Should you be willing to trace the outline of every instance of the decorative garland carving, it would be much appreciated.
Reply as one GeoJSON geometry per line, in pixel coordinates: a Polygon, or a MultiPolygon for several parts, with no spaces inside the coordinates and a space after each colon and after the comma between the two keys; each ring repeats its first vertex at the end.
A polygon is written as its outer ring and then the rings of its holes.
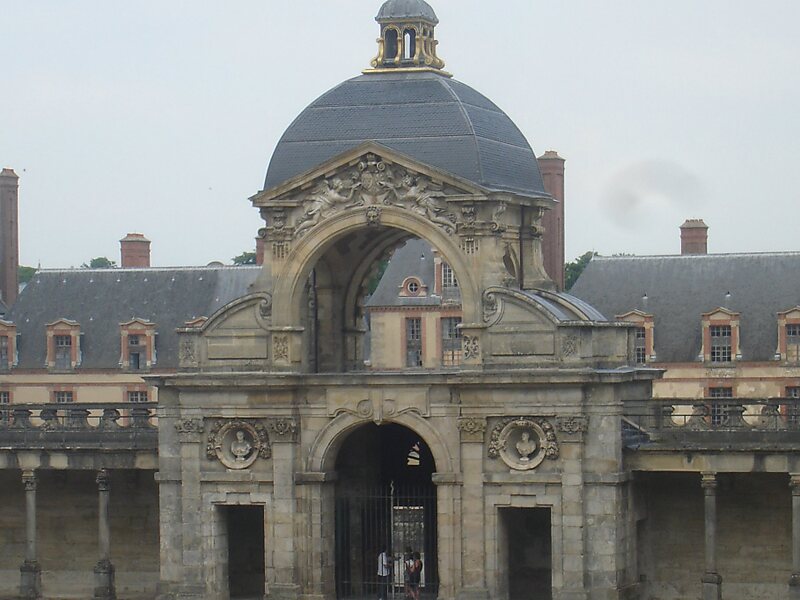
{"type": "Polygon", "coordinates": [[[573,416],[571,417],[559,417],[557,420],[557,426],[559,431],[569,434],[585,433],[588,429],[588,421],[587,417],[579,416],[573,416]]]}
{"type": "Polygon", "coordinates": [[[209,431],[206,450],[207,458],[211,460],[216,458],[229,469],[239,470],[248,468],[259,458],[271,458],[271,448],[268,435],[264,424],[252,419],[238,419],[236,420],[217,420],[209,431]]]}
{"type": "Polygon", "coordinates": [[[463,441],[472,442],[483,442],[485,432],[487,427],[485,418],[475,417],[462,417],[458,419],[458,428],[461,433],[462,439],[463,441]]]}
{"type": "Polygon", "coordinates": [[[506,465],[515,470],[524,471],[533,469],[540,465],[545,459],[556,460],[559,455],[559,448],[554,428],[547,419],[535,417],[514,417],[501,420],[492,430],[488,451],[488,456],[492,459],[500,458],[506,465]]]}
{"type": "MultiPolygon", "coordinates": [[[[320,222],[340,212],[357,207],[365,207],[367,222],[374,225],[380,223],[381,213],[380,206],[392,206],[411,211],[424,217],[450,234],[455,233],[456,216],[448,210],[446,195],[460,193],[435,182],[429,177],[415,173],[401,166],[384,162],[380,156],[371,153],[366,155],[355,165],[331,177],[325,177],[318,179],[309,192],[304,192],[294,199],[302,199],[302,212],[294,222],[294,238],[300,238],[320,222]]],[[[281,231],[286,227],[286,214],[271,210],[271,229],[281,231]]]]}
{"type": "Polygon", "coordinates": [[[270,430],[278,437],[288,439],[294,439],[296,432],[297,434],[298,427],[296,421],[290,418],[277,418],[270,421],[269,426],[270,430]]]}
{"type": "Polygon", "coordinates": [[[204,427],[202,419],[193,419],[182,419],[175,424],[176,431],[180,434],[198,434],[204,432],[204,427]]]}

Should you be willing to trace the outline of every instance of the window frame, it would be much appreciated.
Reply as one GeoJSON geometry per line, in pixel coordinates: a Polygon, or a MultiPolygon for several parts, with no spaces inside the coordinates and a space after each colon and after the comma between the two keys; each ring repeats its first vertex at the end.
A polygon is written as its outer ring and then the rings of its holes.
{"type": "Polygon", "coordinates": [[[419,368],[424,366],[423,321],[421,317],[406,317],[404,321],[405,353],[405,359],[404,363],[406,368],[419,368]]]}
{"type": "Polygon", "coordinates": [[[440,317],[440,338],[441,352],[440,358],[442,367],[456,367],[460,365],[463,357],[462,340],[461,330],[459,326],[462,322],[462,316],[449,315],[440,317]]]}

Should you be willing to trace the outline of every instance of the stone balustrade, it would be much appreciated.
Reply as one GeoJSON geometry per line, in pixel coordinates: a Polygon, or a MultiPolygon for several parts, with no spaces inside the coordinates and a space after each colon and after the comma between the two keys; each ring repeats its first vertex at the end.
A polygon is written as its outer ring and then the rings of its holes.
{"type": "Polygon", "coordinates": [[[31,448],[90,449],[99,447],[138,450],[157,450],[158,435],[156,417],[156,403],[76,403],[72,404],[24,404],[5,406],[0,410],[0,445],[16,449],[31,448]]]}

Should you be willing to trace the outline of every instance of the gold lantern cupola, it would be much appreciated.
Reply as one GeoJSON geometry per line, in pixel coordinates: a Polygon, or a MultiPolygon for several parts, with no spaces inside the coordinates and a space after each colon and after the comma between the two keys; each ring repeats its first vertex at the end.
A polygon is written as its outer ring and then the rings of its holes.
{"type": "Polygon", "coordinates": [[[366,73],[405,71],[434,71],[447,76],[451,75],[442,70],[445,64],[437,55],[436,51],[438,43],[435,38],[434,30],[439,21],[432,7],[423,0],[388,0],[381,7],[375,19],[380,25],[380,36],[377,41],[379,46],[378,54],[371,62],[372,68],[364,71],[366,73]]]}

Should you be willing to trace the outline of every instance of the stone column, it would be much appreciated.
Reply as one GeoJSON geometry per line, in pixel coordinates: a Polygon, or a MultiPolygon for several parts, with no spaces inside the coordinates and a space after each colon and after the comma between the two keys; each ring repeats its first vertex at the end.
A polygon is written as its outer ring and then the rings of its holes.
{"type": "Polygon", "coordinates": [[[272,529],[274,536],[272,540],[272,556],[273,580],[268,587],[270,597],[283,600],[295,600],[300,592],[300,581],[298,577],[298,566],[297,529],[296,525],[298,500],[295,491],[295,454],[298,426],[293,418],[278,418],[269,420],[272,445],[273,484],[272,529]]]}
{"type": "Polygon", "coordinates": [[[703,472],[701,482],[704,493],[705,511],[705,572],[702,578],[703,590],[703,600],[721,600],[722,596],[721,589],[722,577],[717,573],[716,552],[717,518],[717,502],[716,493],[718,482],[716,473],[710,472],[703,472]]]}
{"type": "Polygon", "coordinates": [[[789,583],[789,597],[793,600],[800,600],[800,474],[794,473],[790,475],[790,486],[792,494],[792,574],[789,583]]]}
{"type": "Polygon", "coordinates": [[[461,459],[463,478],[461,516],[462,553],[461,558],[461,587],[456,596],[461,600],[480,600],[489,596],[486,579],[485,538],[484,524],[483,463],[484,437],[486,426],[485,420],[480,418],[462,417],[458,423],[461,436],[461,459]]]}
{"type": "Polygon", "coordinates": [[[94,599],[99,600],[112,600],[116,599],[114,580],[114,568],[110,558],[110,536],[109,513],[110,482],[108,472],[104,469],[100,469],[97,475],[96,482],[98,486],[98,535],[99,559],[94,569],[95,586],[94,591],[94,599]]]}
{"type": "Polygon", "coordinates": [[[20,568],[21,575],[20,594],[21,598],[34,600],[42,598],[41,573],[41,568],[38,561],[37,552],[36,521],[36,503],[37,475],[34,470],[23,470],[22,475],[26,499],[26,550],[25,559],[20,568]]]}

